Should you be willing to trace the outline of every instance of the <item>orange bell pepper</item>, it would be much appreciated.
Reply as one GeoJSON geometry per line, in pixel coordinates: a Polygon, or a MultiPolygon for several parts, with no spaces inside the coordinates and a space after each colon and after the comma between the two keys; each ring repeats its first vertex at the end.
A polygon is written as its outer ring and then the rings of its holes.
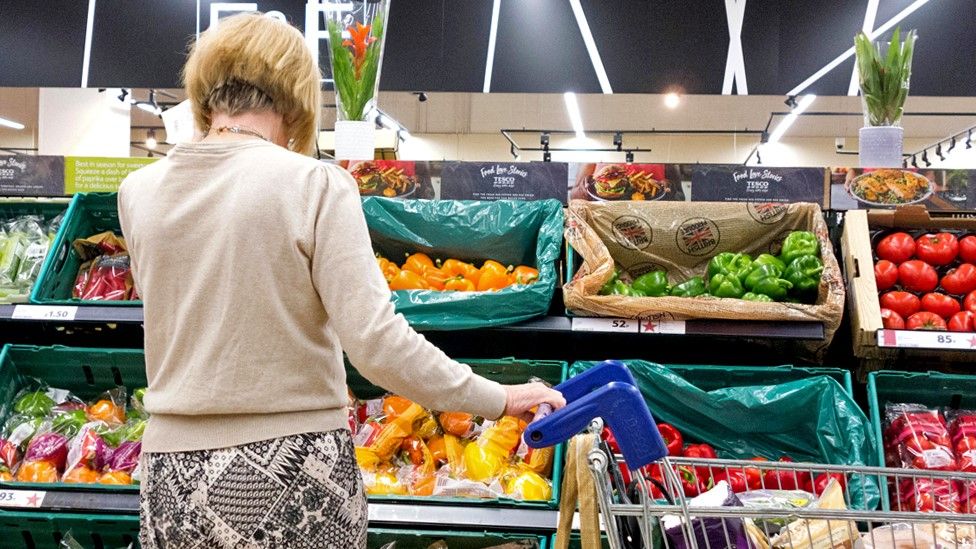
{"type": "Polygon", "coordinates": [[[445,433],[451,434],[463,438],[469,436],[474,429],[473,415],[461,412],[442,412],[438,418],[440,424],[445,433]]]}
{"type": "Polygon", "coordinates": [[[486,260],[483,264],[481,268],[482,274],[487,271],[495,271],[499,272],[503,274],[507,274],[511,269],[511,267],[506,268],[505,266],[498,262],[494,260],[486,260]]]}
{"type": "Polygon", "coordinates": [[[17,472],[16,479],[21,482],[38,483],[52,483],[58,481],[58,470],[54,464],[48,461],[41,461],[23,462],[17,472]]]}
{"type": "Polygon", "coordinates": [[[389,284],[391,291],[406,290],[414,290],[429,289],[429,285],[420,275],[409,270],[401,270],[397,275],[390,280],[389,284]]]}
{"type": "Polygon", "coordinates": [[[434,267],[432,267],[425,270],[423,277],[432,290],[444,290],[446,283],[450,278],[448,274],[441,270],[434,267]]]}
{"type": "Polygon", "coordinates": [[[397,395],[390,395],[383,398],[382,407],[386,422],[394,420],[408,409],[414,403],[408,399],[397,395]]]}
{"type": "Polygon", "coordinates": [[[435,436],[428,440],[427,445],[431,453],[433,458],[439,465],[447,462],[446,446],[444,437],[440,436],[435,436]]]}
{"type": "Polygon", "coordinates": [[[117,485],[129,485],[133,483],[130,475],[123,471],[112,471],[103,474],[98,481],[99,484],[117,485]]]}
{"type": "Polygon", "coordinates": [[[442,263],[438,260],[438,265],[440,269],[452,277],[463,276],[462,267],[463,262],[453,258],[449,258],[442,263]]]}
{"type": "Polygon", "coordinates": [[[481,276],[477,285],[477,291],[493,291],[502,289],[510,285],[511,281],[506,271],[499,271],[493,268],[486,270],[483,268],[481,276]]]}
{"type": "Polygon", "coordinates": [[[537,269],[527,266],[521,265],[516,267],[512,273],[513,279],[513,283],[518,284],[530,284],[536,281],[539,277],[539,273],[537,269]]]}
{"type": "Polygon", "coordinates": [[[462,276],[457,276],[450,279],[445,283],[444,289],[450,291],[476,291],[476,286],[472,281],[467,279],[462,276]]]}
{"type": "Polygon", "coordinates": [[[430,257],[423,253],[415,253],[411,255],[408,255],[402,269],[410,271],[422,276],[428,268],[436,268],[430,257]]]}
{"type": "Polygon", "coordinates": [[[125,410],[111,401],[102,399],[88,407],[87,413],[88,419],[92,421],[102,421],[110,425],[119,425],[125,423],[125,410]]]}
{"type": "Polygon", "coordinates": [[[377,262],[384,277],[388,282],[399,273],[400,269],[396,264],[386,259],[381,256],[377,255],[377,262]]]}

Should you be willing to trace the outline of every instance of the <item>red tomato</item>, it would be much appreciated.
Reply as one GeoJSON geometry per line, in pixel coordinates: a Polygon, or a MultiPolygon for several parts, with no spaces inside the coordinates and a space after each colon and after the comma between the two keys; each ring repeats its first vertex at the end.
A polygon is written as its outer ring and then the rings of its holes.
{"type": "Polygon", "coordinates": [[[919,312],[910,316],[907,320],[906,325],[909,330],[932,330],[943,331],[947,329],[946,322],[937,314],[930,312],[919,312]]]}
{"type": "Polygon", "coordinates": [[[976,236],[970,235],[963,238],[959,241],[959,255],[962,261],[969,263],[976,263],[976,236]]]}
{"type": "Polygon", "coordinates": [[[922,293],[932,292],[937,286],[939,282],[938,274],[933,267],[929,264],[919,260],[913,260],[902,263],[899,267],[899,280],[902,286],[907,290],[922,293]]]}
{"type": "Polygon", "coordinates": [[[976,291],[970,293],[963,299],[963,310],[967,310],[976,312],[976,291]]]}
{"type": "Polygon", "coordinates": [[[941,285],[948,293],[959,295],[963,295],[976,290],[976,266],[969,263],[963,263],[956,268],[952,269],[942,278],[941,285]]]}
{"type": "Polygon", "coordinates": [[[918,297],[910,293],[902,291],[894,291],[883,294],[880,298],[880,303],[882,308],[889,309],[904,318],[911,316],[921,309],[921,304],[918,297]]]}
{"type": "Polygon", "coordinates": [[[879,258],[888,260],[896,264],[899,264],[911,258],[915,253],[916,244],[913,238],[908,234],[903,232],[899,232],[888,235],[881,240],[877,246],[876,252],[879,258]]]}
{"type": "Polygon", "coordinates": [[[884,329],[901,330],[905,329],[905,322],[902,316],[890,309],[882,308],[881,313],[884,329]]]}
{"type": "Polygon", "coordinates": [[[974,332],[974,324],[976,324],[976,313],[968,310],[958,312],[953,315],[948,322],[948,330],[955,332],[974,332]]]}
{"type": "Polygon", "coordinates": [[[959,251],[959,245],[957,237],[950,233],[941,232],[936,234],[927,234],[920,237],[916,240],[916,254],[919,259],[933,265],[948,265],[956,259],[959,251]]]}
{"type": "Polygon", "coordinates": [[[880,260],[875,265],[874,270],[876,279],[876,283],[878,291],[883,291],[889,289],[897,283],[899,271],[897,265],[888,260],[880,260]]]}
{"type": "Polygon", "coordinates": [[[832,479],[835,479],[841,485],[842,490],[846,488],[846,477],[844,473],[831,472],[829,473],[823,473],[819,475],[807,486],[807,490],[812,492],[819,497],[819,496],[823,494],[832,479]]]}
{"type": "Polygon", "coordinates": [[[944,294],[936,293],[928,293],[921,298],[921,305],[923,310],[934,313],[945,319],[949,318],[960,311],[961,307],[958,301],[944,294]]]}

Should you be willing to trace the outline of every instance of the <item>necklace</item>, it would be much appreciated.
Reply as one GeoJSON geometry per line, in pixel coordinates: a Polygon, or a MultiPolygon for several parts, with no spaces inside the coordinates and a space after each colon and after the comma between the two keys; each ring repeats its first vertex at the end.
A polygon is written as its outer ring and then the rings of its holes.
{"type": "Polygon", "coordinates": [[[223,126],[211,129],[217,134],[226,133],[232,133],[240,135],[246,135],[259,138],[265,141],[270,141],[260,133],[255,130],[248,128],[235,125],[236,126],[223,126]]]}

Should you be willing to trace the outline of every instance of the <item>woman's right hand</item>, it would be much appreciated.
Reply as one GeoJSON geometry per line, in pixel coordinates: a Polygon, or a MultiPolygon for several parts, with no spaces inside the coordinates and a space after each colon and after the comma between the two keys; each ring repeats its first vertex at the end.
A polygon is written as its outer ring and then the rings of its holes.
{"type": "Polygon", "coordinates": [[[531,410],[540,404],[549,404],[555,411],[565,406],[566,402],[561,393],[541,383],[534,382],[520,385],[508,385],[504,386],[506,393],[506,405],[504,415],[508,415],[522,418],[530,422],[533,416],[531,410]]]}

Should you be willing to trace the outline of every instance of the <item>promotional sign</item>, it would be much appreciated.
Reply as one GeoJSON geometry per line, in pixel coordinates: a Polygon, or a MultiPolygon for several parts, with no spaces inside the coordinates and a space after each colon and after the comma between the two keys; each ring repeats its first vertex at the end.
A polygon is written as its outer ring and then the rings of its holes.
{"type": "Polygon", "coordinates": [[[58,156],[36,156],[15,155],[11,156],[0,156],[0,196],[59,196],[64,194],[64,182],[65,166],[64,157],[58,156]]]}
{"type": "Polygon", "coordinates": [[[775,203],[813,202],[826,208],[826,176],[823,168],[778,168],[758,166],[724,165],[701,165],[694,168],[692,175],[691,201],[712,201],[775,203]]]}
{"type": "Polygon", "coordinates": [[[473,162],[448,162],[442,166],[440,192],[442,199],[471,200],[499,200],[503,199],[532,200],[555,199],[566,203],[566,184],[568,176],[568,167],[566,163],[546,162],[516,163],[495,162],[491,163],[473,162]]]}
{"type": "Polygon", "coordinates": [[[380,196],[388,198],[415,198],[432,199],[437,197],[432,181],[431,163],[425,162],[386,160],[343,160],[336,163],[347,170],[357,183],[361,196],[380,196]]]}
{"type": "Polygon", "coordinates": [[[634,200],[642,201],[665,200],[687,200],[690,183],[687,171],[681,165],[673,164],[619,163],[584,163],[571,165],[570,172],[575,174],[570,177],[570,198],[600,202],[605,201],[634,200]]]}
{"type": "Polygon", "coordinates": [[[153,158],[112,158],[90,157],[64,157],[65,165],[62,190],[64,194],[73,194],[83,192],[116,192],[124,179],[132,172],[157,160],[153,158]]]}
{"type": "Polygon", "coordinates": [[[922,204],[930,211],[955,211],[976,209],[976,170],[941,170],[912,168],[904,169],[893,168],[871,169],[832,167],[830,171],[830,208],[837,210],[892,208],[910,204],[922,204]]]}

